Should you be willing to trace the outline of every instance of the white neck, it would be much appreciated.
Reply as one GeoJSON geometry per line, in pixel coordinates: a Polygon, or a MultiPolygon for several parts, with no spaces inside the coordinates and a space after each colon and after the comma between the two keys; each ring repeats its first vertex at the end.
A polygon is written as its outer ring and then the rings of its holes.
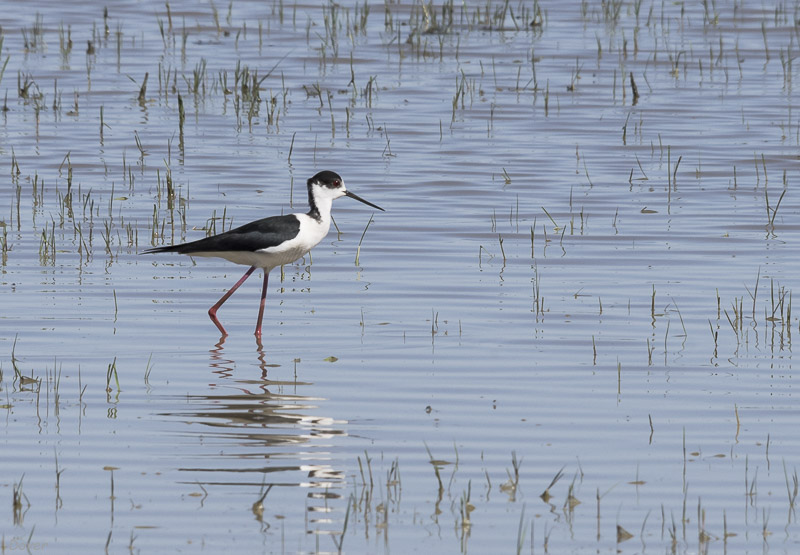
{"type": "Polygon", "coordinates": [[[330,190],[319,186],[313,186],[309,192],[309,201],[310,209],[307,215],[324,224],[329,224],[331,211],[332,207],[332,203],[335,197],[330,190]]]}

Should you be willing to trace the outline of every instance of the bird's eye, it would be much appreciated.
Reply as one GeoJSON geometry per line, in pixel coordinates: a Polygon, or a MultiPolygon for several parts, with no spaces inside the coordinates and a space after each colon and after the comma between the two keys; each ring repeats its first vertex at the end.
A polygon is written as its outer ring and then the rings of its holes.
{"type": "Polygon", "coordinates": [[[336,179],[338,180],[334,180],[333,184],[337,187],[341,185],[340,180],[336,179]]]}

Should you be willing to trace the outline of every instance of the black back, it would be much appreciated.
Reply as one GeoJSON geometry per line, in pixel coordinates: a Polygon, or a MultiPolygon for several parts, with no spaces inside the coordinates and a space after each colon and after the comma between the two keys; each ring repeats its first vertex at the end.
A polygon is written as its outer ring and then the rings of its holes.
{"type": "Polygon", "coordinates": [[[244,251],[254,252],[258,250],[276,246],[292,238],[298,234],[300,229],[300,221],[292,214],[279,216],[273,216],[248,223],[236,228],[217,235],[182,244],[154,248],[144,251],[144,253],[176,252],[182,254],[189,254],[199,252],[244,251]]]}

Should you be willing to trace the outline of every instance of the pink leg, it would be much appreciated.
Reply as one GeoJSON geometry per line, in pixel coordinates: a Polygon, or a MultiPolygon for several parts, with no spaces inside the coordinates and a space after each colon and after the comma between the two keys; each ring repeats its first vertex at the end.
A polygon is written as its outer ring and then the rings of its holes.
{"type": "Polygon", "coordinates": [[[262,334],[262,320],[265,307],[265,302],[267,293],[269,270],[265,269],[264,272],[264,277],[258,317],[257,324],[255,332],[256,337],[260,338],[262,334]]]}
{"type": "Polygon", "coordinates": [[[216,312],[222,305],[244,282],[251,274],[255,271],[256,267],[251,267],[237,283],[219,299],[219,301],[208,310],[209,317],[219,330],[223,336],[228,335],[216,316],[216,312]]]}

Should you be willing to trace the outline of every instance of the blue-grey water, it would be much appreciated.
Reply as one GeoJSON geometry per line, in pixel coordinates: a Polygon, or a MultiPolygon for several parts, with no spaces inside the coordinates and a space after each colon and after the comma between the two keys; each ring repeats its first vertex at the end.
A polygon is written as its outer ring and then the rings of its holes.
{"type": "Polygon", "coordinates": [[[798,201],[800,130],[797,96],[800,3],[618,2],[341,3],[129,1],[100,6],[42,0],[4,11],[0,23],[0,521],[0,549],[5,552],[470,553],[796,553],[800,536],[796,508],[799,443],[792,340],[800,331],[792,296],[800,275],[798,201]],[[221,260],[139,254],[148,247],[200,238],[268,215],[306,210],[305,180],[323,168],[339,172],[351,190],[386,209],[384,214],[347,199],[335,201],[332,233],[307,258],[272,272],[261,345],[253,337],[261,279],[256,273],[217,313],[230,335],[222,340],[205,312],[246,270],[221,260]]]}

